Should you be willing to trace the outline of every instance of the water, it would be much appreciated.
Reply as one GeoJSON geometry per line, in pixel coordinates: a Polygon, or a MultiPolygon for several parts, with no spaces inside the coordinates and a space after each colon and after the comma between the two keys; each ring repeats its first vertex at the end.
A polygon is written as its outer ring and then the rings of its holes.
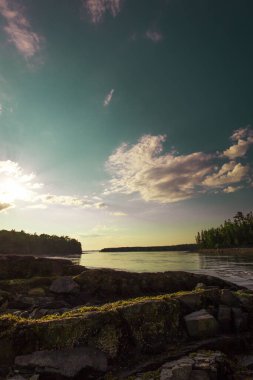
{"type": "Polygon", "coordinates": [[[86,252],[81,257],[80,264],[90,268],[110,268],[119,270],[123,270],[135,272],[153,272],[176,271],[185,271],[208,274],[222,278],[253,290],[253,253],[239,254],[212,254],[189,252],[110,252],[86,252]]]}

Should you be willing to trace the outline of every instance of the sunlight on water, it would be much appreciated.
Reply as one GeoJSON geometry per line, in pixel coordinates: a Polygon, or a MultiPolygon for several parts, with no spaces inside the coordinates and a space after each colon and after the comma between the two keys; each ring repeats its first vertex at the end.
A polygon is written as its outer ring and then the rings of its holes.
{"type": "Polygon", "coordinates": [[[124,252],[120,253],[116,252],[111,253],[101,252],[95,253],[87,253],[82,255],[81,264],[88,267],[110,268],[141,272],[159,272],[169,270],[182,270],[182,261],[184,270],[195,270],[199,269],[199,256],[197,253],[171,252],[124,252]]]}
{"type": "Polygon", "coordinates": [[[238,255],[234,254],[209,254],[186,252],[110,252],[86,252],[81,257],[80,264],[90,268],[110,268],[120,270],[139,272],[152,272],[175,271],[188,271],[208,274],[220,277],[243,286],[253,289],[253,254],[242,254],[238,255]]]}

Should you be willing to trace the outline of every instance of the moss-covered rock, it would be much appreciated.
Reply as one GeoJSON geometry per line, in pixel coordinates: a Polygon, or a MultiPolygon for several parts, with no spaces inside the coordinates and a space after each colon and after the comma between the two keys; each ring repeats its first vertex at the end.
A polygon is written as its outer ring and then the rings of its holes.
{"type": "Polygon", "coordinates": [[[121,315],[127,324],[135,349],[142,351],[144,353],[154,353],[161,352],[167,344],[184,337],[183,331],[181,328],[180,324],[182,316],[181,315],[180,305],[177,300],[171,299],[169,302],[165,300],[156,300],[141,302],[137,304],[123,307],[120,310],[121,315]]]}
{"type": "Polygon", "coordinates": [[[199,282],[205,282],[206,286],[229,287],[232,285],[218,278],[185,272],[144,273],[132,273],[121,271],[117,271],[109,269],[87,269],[73,279],[79,284],[84,296],[89,299],[93,297],[101,301],[110,301],[118,299],[123,299],[131,297],[135,297],[144,295],[161,294],[172,292],[193,290],[199,282]]]}

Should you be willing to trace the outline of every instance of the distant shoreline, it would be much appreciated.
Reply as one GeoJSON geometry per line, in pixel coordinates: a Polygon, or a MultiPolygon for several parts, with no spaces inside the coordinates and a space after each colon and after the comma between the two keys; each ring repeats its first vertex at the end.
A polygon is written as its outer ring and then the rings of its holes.
{"type": "Polygon", "coordinates": [[[101,249],[100,252],[144,252],[148,251],[152,252],[159,251],[190,251],[192,252],[197,250],[197,245],[195,244],[179,244],[181,245],[161,246],[152,246],[142,247],[138,246],[132,247],[125,247],[105,248],[101,249]]]}

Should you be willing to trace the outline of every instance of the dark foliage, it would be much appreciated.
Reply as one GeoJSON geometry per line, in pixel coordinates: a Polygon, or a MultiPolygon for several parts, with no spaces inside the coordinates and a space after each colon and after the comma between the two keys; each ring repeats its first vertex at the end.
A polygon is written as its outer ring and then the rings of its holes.
{"type": "Polygon", "coordinates": [[[233,220],[225,220],[224,224],[217,228],[212,228],[207,230],[203,230],[197,234],[196,239],[197,245],[201,248],[221,248],[244,247],[253,247],[253,213],[251,212],[245,215],[241,212],[237,212],[237,213],[233,218],[233,220]]]}
{"type": "Polygon", "coordinates": [[[60,237],[54,235],[40,234],[42,235],[33,234],[29,234],[22,231],[19,232],[14,230],[9,231],[5,230],[0,230],[0,254],[13,254],[38,255],[62,255],[81,254],[82,250],[81,243],[74,239],[69,238],[68,236],[64,236],[60,237]]]}

